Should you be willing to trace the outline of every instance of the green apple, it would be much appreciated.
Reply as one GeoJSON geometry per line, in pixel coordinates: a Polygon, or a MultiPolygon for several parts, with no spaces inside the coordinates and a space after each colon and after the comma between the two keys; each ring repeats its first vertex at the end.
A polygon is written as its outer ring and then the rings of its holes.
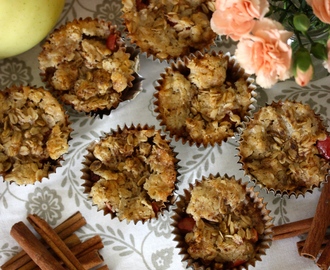
{"type": "Polygon", "coordinates": [[[60,16],[63,9],[65,0],[0,0],[0,59],[17,55],[30,49],[36,45],[46,37],[56,24],[60,16]]]}

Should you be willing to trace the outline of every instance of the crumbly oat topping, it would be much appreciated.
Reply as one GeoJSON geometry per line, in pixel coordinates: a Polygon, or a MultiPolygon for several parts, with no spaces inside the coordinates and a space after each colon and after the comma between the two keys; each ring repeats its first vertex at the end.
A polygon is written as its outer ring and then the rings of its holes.
{"type": "Polygon", "coordinates": [[[160,132],[153,129],[125,129],[120,132],[116,132],[102,139],[94,148],[92,152],[95,158],[90,167],[92,174],[98,179],[92,187],[90,194],[94,203],[101,209],[108,207],[112,213],[115,213],[120,220],[124,219],[137,221],[140,220],[146,220],[155,217],[162,208],[165,208],[165,204],[174,191],[177,176],[176,169],[176,160],[174,153],[166,140],[161,136],[160,132]]]}
{"type": "Polygon", "coordinates": [[[216,35],[212,30],[210,26],[210,19],[215,9],[215,1],[211,0],[166,0],[162,1],[154,0],[143,1],[129,0],[123,0],[123,17],[131,40],[139,46],[143,52],[153,55],[159,59],[168,59],[181,57],[197,50],[202,50],[213,43],[216,35]]]}
{"type": "Polygon", "coordinates": [[[329,162],[320,156],[316,144],[318,140],[323,140],[327,137],[327,132],[320,119],[310,107],[297,102],[287,101],[282,102],[273,103],[260,109],[254,116],[245,129],[242,134],[239,149],[242,163],[247,174],[251,175],[256,181],[269,189],[291,192],[309,189],[323,182],[330,167],[329,162]]]}
{"type": "Polygon", "coordinates": [[[42,88],[35,88],[27,86],[13,86],[0,92],[0,173],[7,182],[15,182],[20,185],[31,184],[47,176],[56,164],[57,160],[68,151],[68,140],[72,129],[68,126],[68,118],[62,107],[54,97],[47,91],[42,88]]]}
{"type": "Polygon", "coordinates": [[[264,234],[265,226],[260,210],[246,191],[244,187],[232,177],[230,178],[226,177],[210,177],[197,184],[191,191],[191,197],[187,207],[186,211],[196,222],[193,230],[185,235],[185,240],[189,247],[187,251],[193,259],[201,259],[205,265],[213,265],[214,269],[225,269],[234,262],[246,262],[254,258],[257,251],[257,247],[259,239],[264,234]]]}
{"type": "Polygon", "coordinates": [[[111,23],[95,19],[88,18],[69,22],[53,32],[43,46],[43,49],[38,58],[41,75],[49,84],[56,93],[65,103],[73,106],[75,110],[80,111],[88,112],[100,110],[109,110],[118,106],[123,91],[128,87],[132,86],[135,62],[130,59],[131,55],[127,53],[124,45],[121,40],[121,35],[111,23]]]}
{"type": "Polygon", "coordinates": [[[166,125],[166,129],[179,138],[186,138],[188,141],[203,145],[219,143],[234,135],[238,127],[243,121],[249,110],[252,103],[252,91],[246,78],[241,78],[231,81],[227,76],[228,64],[228,60],[220,53],[216,55],[210,54],[206,54],[202,57],[197,57],[188,62],[184,68],[177,68],[173,67],[166,70],[159,82],[157,97],[157,105],[162,123],[166,125]]]}

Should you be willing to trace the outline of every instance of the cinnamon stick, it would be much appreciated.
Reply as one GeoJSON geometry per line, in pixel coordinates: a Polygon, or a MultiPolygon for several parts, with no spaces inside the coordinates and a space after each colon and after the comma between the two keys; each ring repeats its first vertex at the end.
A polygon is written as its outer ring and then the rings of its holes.
{"type": "MultiPolygon", "coordinates": [[[[71,216],[59,225],[53,229],[63,240],[71,235],[77,230],[86,225],[86,221],[79,211],[78,211],[71,216]]],[[[22,250],[1,266],[1,269],[6,270],[11,270],[17,269],[21,267],[25,264],[32,260],[31,259],[26,253],[24,250],[22,250]]]]}
{"type": "Polygon", "coordinates": [[[98,235],[95,236],[71,248],[71,252],[76,256],[82,256],[94,250],[98,250],[103,248],[104,247],[101,237],[98,235]]]}
{"type": "Polygon", "coordinates": [[[30,262],[31,262],[35,265],[34,261],[30,258],[30,256],[26,253],[24,249],[22,251],[17,254],[8,261],[3,265],[2,265],[1,269],[6,270],[13,270],[18,269],[22,266],[30,262]]]}
{"type": "Polygon", "coordinates": [[[320,269],[321,268],[323,270],[328,270],[330,266],[330,242],[329,240],[325,247],[316,263],[320,269]]]}
{"type": "Polygon", "coordinates": [[[320,250],[322,243],[324,237],[328,226],[330,223],[330,185],[328,182],[324,184],[316,209],[316,212],[313,219],[310,230],[307,236],[305,244],[301,252],[302,256],[315,260],[320,250]]]}
{"type": "MultiPolygon", "coordinates": [[[[96,250],[102,249],[104,246],[101,237],[97,235],[81,243],[78,237],[79,242],[78,242],[71,240],[72,236],[64,240],[65,244],[69,247],[73,255],[75,255],[78,259],[80,262],[79,258],[93,251],[96,250]]],[[[22,264],[15,268],[10,267],[2,270],[30,270],[35,269],[36,265],[26,254],[26,256],[31,260],[24,264],[22,264]]],[[[13,266],[17,266],[14,263],[13,266]]]]}
{"type": "Polygon", "coordinates": [[[273,240],[279,240],[287,238],[294,237],[300,235],[309,231],[313,220],[313,218],[310,218],[306,219],[280,225],[273,227],[273,240]]]}
{"type": "Polygon", "coordinates": [[[86,254],[85,254],[82,256],[78,257],[80,263],[83,265],[84,269],[90,269],[99,265],[103,263],[104,262],[103,258],[102,258],[97,250],[94,250],[90,252],[86,254]]]}
{"type": "MultiPolygon", "coordinates": [[[[21,257],[25,259],[25,256],[27,259],[25,260],[19,259],[15,261],[11,264],[1,269],[6,270],[31,270],[35,268],[36,266],[35,262],[32,260],[31,259],[28,254],[25,253],[24,257],[21,257]]],[[[76,234],[72,234],[72,235],[65,239],[64,238],[64,243],[70,248],[79,245],[80,242],[81,244],[80,240],[76,234]]]]}
{"type": "Polygon", "coordinates": [[[86,221],[85,219],[81,214],[80,212],[77,212],[53,230],[58,234],[58,236],[63,239],[64,239],[68,237],[76,231],[88,223],[86,221]]]}
{"type": "Polygon", "coordinates": [[[56,254],[64,263],[70,270],[86,270],[80,263],[63,241],[56,233],[48,224],[48,223],[36,215],[29,215],[28,220],[35,229],[40,235],[43,238],[56,254]]]}
{"type": "MultiPolygon", "coordinates": [[[[323,240],[321,245],[320,252],[322,252],[326,245],[330,240],[330,235],[326,235],[323,240]]],[[[299,256],[300,254],[301,256],[301,252],[304,245],[306,241],[307,240],[302,240],[296,243],[299,256]]]]}
{"type": "Polygon", "coordinates": [[[14,238],[30,257],[41,269],[54,270],[65,270],[50,253],[47,248],[42,245],[37,238],[29,229],[23,222],[19,222],[14,224],[10,232],[11,236],[14,238]]]}

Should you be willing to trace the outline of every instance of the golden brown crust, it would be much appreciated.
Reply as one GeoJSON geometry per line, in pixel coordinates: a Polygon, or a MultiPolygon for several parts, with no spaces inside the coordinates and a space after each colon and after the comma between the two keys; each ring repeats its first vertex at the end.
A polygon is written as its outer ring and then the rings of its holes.
{"type": "Polygon", "coordinates": [[[106,208],[121,220],[136,221],[142,221],[150,219],[157,216],[160,211],[165,208],[174,192],[177,176],[176,168],[177,164],[175,154],[169,144],[160,133],[153,128],[142,128],[126,128],[109,134],[100,141],[91,147],[90,165],[88,165],[89,174],[91,178],[96,179],[91,188],[90,192],[93,202],[100,209],[106,208]]]}
{"type": "Polygon", "coordinates": [[[171,136],[175,136],[184,142],[189,141],[190,144],[202,145],[206,146],[209,144],[213,145],[217,143],[220,144],[224,141],[233,136],[246,117],[249,113],[253,100],[253,92],[254,88],[251,83],[247,80],[247,76],[239,75],[232,79],[228,74],[237,72],[228,57],[224,56],[221,52],[217,53],[213,52],[204,55],[200,54],[191,59],[185,59],[184,64],[179,62],[166,69],[158,83],[156,95],[156,110],[159,114],[157,118],[161,120],[161,124],[166,126],[166,130],[170,132],[171,136]]]}
{"type": "Polygon", "coordinates": [[[195,263],[192,265],[197,265],[195,269],[201,269],[198,267],[203,266],[207,269],[223,269],[234,268],[235,264],[243,264],[255,262],[257,255],[260,251],[267,234],[269,217],[263,212],[262,207],[251,194],[242,183],[233,177],[223,176],[211,176],[191,186],[189,193],[186,193],[184,207],[181,203],[182,212],[178,221],[178,225],[183,218],[192,218],[195,222],[193,228],[185,234],[184,239],[186,251],[195,263]]]}
{"type": "Polygon", "coordinates": [[[328,134],[322,122],[309,105],[287,100],[273,103],[262,108],[255,114],[242,133],[239,149],[240,153],[240,160],[243,165],[245,172],[260,184],[268,189],[281,192],[298,194],[304,193],[323,182],[330,167],[329,163],[323,158],[319,154],[316,144],[317,140],[324,140],[328,134]]]}
{"type": "Polygon", "coordinates": [[[26,86],[13,86],[0,92],[0,174],[4,177],[4,181],[15,182],[20,185],[32,184],[36,181],[41,181],[42,177],[47,177],[50,172],[58,165],[58,161],[63,154],[67,153],[69,147],[68,142],[71,131],[68,121],[68,117],[59,103],[50,93],[42,88],[38,88],[26,86]]]}
{"type": "Polygon", "coordinates": [[[87,113],[102,110],[109,110],[117,107],[121,100],[121,96],[123,91],[132,85],[135,64],[130,54],[126,52],[126,48],[121,39],[121,35],[111,23],[96,19],[86,18],[69,22],[54,31],[46,41],[38,58],[42,77],[61,100],[65,103],[73,106],[76,111],[82,111],[87,113]]]}
{"type": "Polygon", "coordinates": [[[123,16],[128,33],[129,38],[140,47],[141,51],[153,56],[161,60],[175,59],[196,51],[209,47],[214,41],[216,35],[212,30],[210,26],[210,19],[215,8],[215,4],[213,0],[199,0],[195,1],[185,0],[168,0],[164,1],[152,0],[145,1],[123,0],[123,16]]]}

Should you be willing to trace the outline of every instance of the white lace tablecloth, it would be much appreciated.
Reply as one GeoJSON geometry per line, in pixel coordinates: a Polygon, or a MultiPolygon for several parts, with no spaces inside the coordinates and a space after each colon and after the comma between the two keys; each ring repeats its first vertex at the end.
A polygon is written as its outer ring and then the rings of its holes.
{"type": "MultiPolygon", "coordinates": [[[[141,55],[141,76],[145,78],[143,82],[143,91],[133,100],[124,104],[102,119],[94,118],[69,111],[74,131],[70,143],[70,150],[60,168],[46,180],[31,186],[21,186],[5,183],[0,179],[0,266],[21,249],[9,233],[13,224],[23,221],[29,226],[26,220],[27,215],[31,213],[38,214],[54,227],[79,210],[89,223],[78,231],[78,236],[84,240],[98,233],[101,237],[105,246],[101,251],[107,265],[113,270],[136,269],[174,270],[185,269],[185,263],[181,262],[181,256],[171,233],[171,212],[167,212],[156,220],[149,222],[135,224],[111,220],[109,215],[105,216],[94,207],[83,192],[81,176],[82,162],[86,146],[102,134],[123,125],[138,124],[147,124],[161,128],[154,112],[154,84],[167,65],[147,58],[141,55]]],[[[239,164],[237,154],[237,142],[233,139],[219,146],[202,148],[191,147],[180,142],[173,142],[180,161],[179,193],[196,179],[216,173],[232,175],[247,181],[239,164]]],[[[330,118],[330,76],[311,83],[308,87],[300,88],[292,81],[278,83],[273,89],[265,90],[258,89],[258,105],[261,106],[274,100],[289,99],[306,102],[329,122],[330,118]]],[[[0,88],[2,89],[13,84],[25,84],[43,86],[39,76],[37,56],[41,50],[40,44],[29,51],[18,56],[0,60],[0,88]]],[[[261,191],[259,195],[264,197],[276,225],[306,218],[313,217],[320,193],[318,189],[311,194],[297,198],[279,198],[261,191]]],[[[284,269],[318,269],[312,261],[298,255],[296,243],[301,238],[295,237],[290,239],[273,242],[261,262],[257,262],[254,269],[267,269],[271,270],[284,269]]],[[[67,2],[58,25],[74,18],[95,17],[107,19],[121,26],[121,4],[119,0],[76,0],[67,2]]],[[[225,42],[220,46],[223,51],[233,51],[233,47],[225,42]]]]}

